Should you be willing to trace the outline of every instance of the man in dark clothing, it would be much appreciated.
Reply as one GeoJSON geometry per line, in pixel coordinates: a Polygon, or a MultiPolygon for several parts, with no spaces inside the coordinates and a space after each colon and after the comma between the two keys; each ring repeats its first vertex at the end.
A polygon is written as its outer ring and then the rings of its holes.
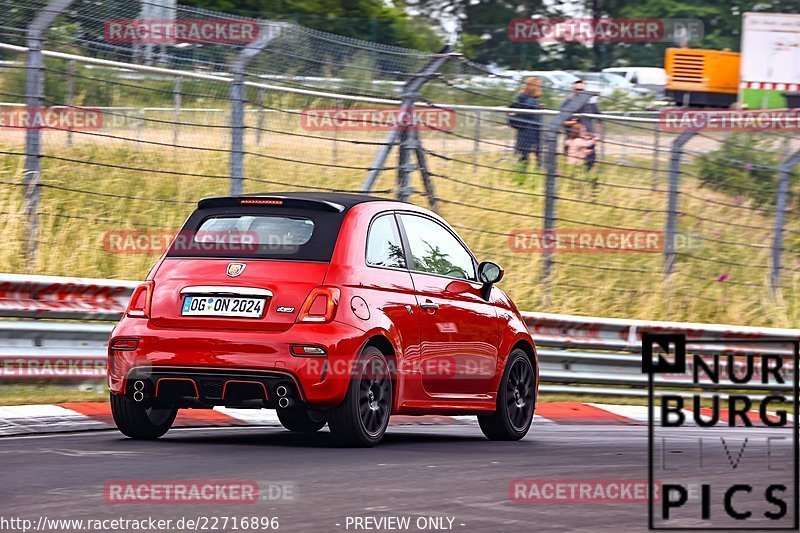
{"type": "MultiPolygon", "coordinates": [[[[599,120],[595,125],[596,120],[590,117],[583,117],[573,116],[564,123],[565,132],[569,132],[575,124],[580,124],[584,126],[586,133],[591,134],[595,134],[596,139],[600,142],[600,136],[602,133],[602,124],[599,120]]],[[[579,79],[572,83],[573,94],[565,99],[561,106],[561,110],[565,109],[579,93],[583,92],[585,88],[583,80],[579,79]]],[[[601,110],[593,99],[585,103],[575,114],[600,114],[601,110]]],[[[595,151],[592,151],[587,160],[587,169],[591,169],[594,164],[595,158],[595,151]]],[[[568,150],[564,145],[564,154],[568,150]]]]}

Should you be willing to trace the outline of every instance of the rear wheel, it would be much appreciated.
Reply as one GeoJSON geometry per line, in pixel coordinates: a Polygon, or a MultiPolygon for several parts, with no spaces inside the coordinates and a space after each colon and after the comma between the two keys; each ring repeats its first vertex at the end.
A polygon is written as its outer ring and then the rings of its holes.
{"type": "Polygon", "coordinates": [[[162,436],[171,428],[177,414],[177,408],[159,408],[149,407],[145,404],[134,401],[126,396],[111,393],[110,400],[112,415],[118,429],[125,435],[133,439],[148,440],[156,439],[162,436]]]}
{"type": "Polygon", "coordinates": [[[286,409],[277,409],[277,415],[279,420],[285,429],[296,432],[307,433],[315,433],[327,424],[324,414],[318,411],[310,410],[303,406],[296,406],[286,409]]]}
{"type": "Polygon", "coordinates": [[[523,438],[527,433],[532,422],[535,402],[534,379],[534,371],[529,358],[523,350],[515,349],[509,356],[498,392],[496,411],[490,415],[478,417],[480,427],[485,436],[492,440],[518,440],[523,438]]]}
{"type": "Polygon", "coordinates": [[[329,410],[327,414],[329,429],[336,442],[341,445],[366,447],[375,446],[383,437],[388,425],[392,404],[392,389],[391,376],[386,358],[379,349],[370,346],[364,349],[356,362],[345,399],[340,405],[329,410]]]}

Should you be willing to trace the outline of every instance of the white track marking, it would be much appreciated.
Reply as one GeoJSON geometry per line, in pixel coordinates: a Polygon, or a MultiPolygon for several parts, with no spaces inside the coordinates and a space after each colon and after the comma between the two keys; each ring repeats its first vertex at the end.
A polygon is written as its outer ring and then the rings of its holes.
{"type": "Polygon", "coordinates": [[[233,418],[252,425],[271,426],[280,426],[276,411],[271,409],[241,409],[222,407],[215,407],[215,410],[233,418]]]}
{"type": "MultiPolygon", "coordinates": [[[[648,407],[639,405],[611,405],[595,403],[587,403],[587,405],[610,412],[610,413],[630,419],[643,424],[648,424],[648,407]]],[[[659,414],[658,409],[654,409],[654,417],[657,422],[659,414]]]]}
{"type": "Polygon", "coordinates": [[[92,429],[99,429],[108,427],[107,425],[92,419],[78,412],[56,405],[26,405],[22,406],[8,406],[0,407],[0,435],[10,435],[30,433],[59,432],[92,429]]]}

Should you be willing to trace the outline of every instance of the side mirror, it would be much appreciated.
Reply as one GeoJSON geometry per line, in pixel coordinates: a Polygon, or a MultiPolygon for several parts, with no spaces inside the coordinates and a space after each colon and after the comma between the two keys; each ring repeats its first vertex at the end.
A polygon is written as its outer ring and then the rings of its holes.
{"type": "Polygon", "coordinates": [[[483,285],[481,292],[482,297],[488,300],[492,285],[500,281],[504,275],[504,269],[495,263],[486,261],[488,262],[480,262],[478,269],[478,279],[483,285]]]}

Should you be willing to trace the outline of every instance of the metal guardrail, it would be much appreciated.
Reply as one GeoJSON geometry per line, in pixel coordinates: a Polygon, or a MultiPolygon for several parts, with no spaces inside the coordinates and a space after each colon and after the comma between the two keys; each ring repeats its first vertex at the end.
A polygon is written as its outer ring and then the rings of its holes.
{"type": "MultiPolygon", "coordinates": [[[[42,377],[56,379],[105,377],[106,344],[113,325],[110,321],[118,319],[126,306],[132,290],[139,282],[127,281],[0,274],[0,316],[6,319],[0,321],[0,378],[42,377]],[[29,365],[35,360],[35,373],[21,368],[22,361],[29,365]]],[[[758,345],[759,340],[800,339],[800,329],[787,329],[601,318],[543,313],[522,313],[537,345],[541,372],[541,391],[555,393],[582,393],[633,396],[646,396],[647,376],[641,372],[641,338],[643,331],[685,333],[691,353],[713,356],[751,352],[791,356],[791,346],[779,344],[758,345]],[[745,344],[724,341],[753,341],[745,344]]],[[[690,376],[678,376],[671,379],[656,379],[657,386],[679,390],[691,385],[690,376]]],[[[762,390],[790,390],[791,378],[784,387],[771,385],[762,390]]],[[[702,389],[707,392],[720,388],[712,383],[703,383],[702,389]]],[[[788,378],[794,370],[789,364],[784,366],[788,378]]]]}

